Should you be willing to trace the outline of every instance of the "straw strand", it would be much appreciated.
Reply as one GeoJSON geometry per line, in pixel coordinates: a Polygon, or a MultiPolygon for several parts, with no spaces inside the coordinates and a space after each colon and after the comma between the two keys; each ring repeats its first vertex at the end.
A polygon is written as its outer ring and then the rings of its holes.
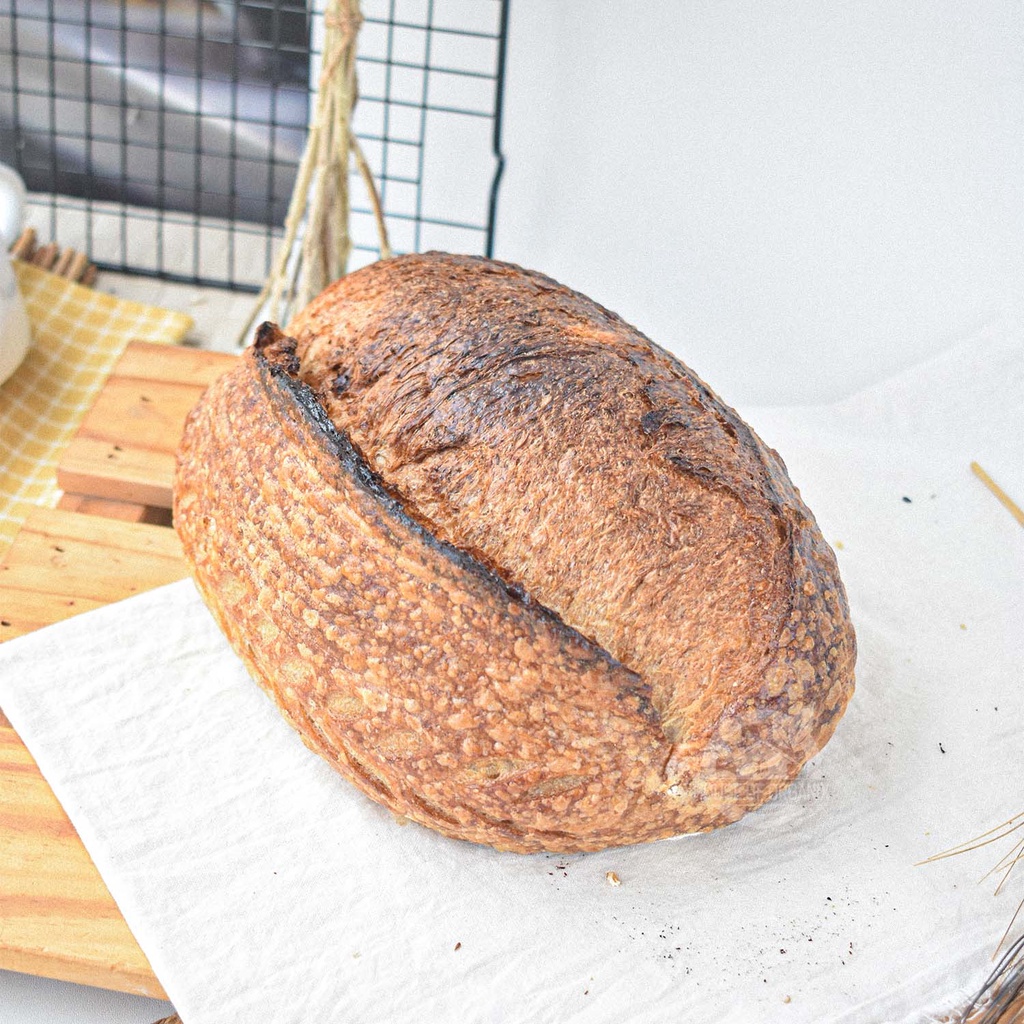
{"type": "Polygon", "coordinates": [[[358,0],[330,0],[324,16],[325,33],[324,56],[313,117],[285,222],[282,242],[270,273],[241,332],[238,342],[244,345],[259,314],[283,325],[331,282],[345,274],[351,254],[349,168],[352,157],[367,189],[374,213],[382,259],[391,255],[383,212],[373,176],[352,131],[352,115],[358,96],[356,73],[356,45],[362,17],[358,0]]]}

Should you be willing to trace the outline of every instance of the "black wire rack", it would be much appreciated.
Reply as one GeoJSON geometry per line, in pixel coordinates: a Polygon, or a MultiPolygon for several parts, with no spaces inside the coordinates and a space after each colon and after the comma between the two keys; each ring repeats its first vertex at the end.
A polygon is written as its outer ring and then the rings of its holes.
{"type": "MultiPolygon", "coordinates": [[[[17,169],[30,189],[30,222],[45,239],[83,250],[101,268],[250,291],[258,289],[271,267],[304,144],[320,65],[325,0],[177,0],[167,3],[150,0],[0,0],[0,161],[17,169]]],[[[509,0],[364,0],[357,64],[360,93],[353,124],[378,185],[393,248],[397,253],[434,248],[491,255],[501,172],[501,118],[509,0]]],[[[359,175],[351,176],[354,266],[378,257],[377,235],[369,201],[359,175]]]]}

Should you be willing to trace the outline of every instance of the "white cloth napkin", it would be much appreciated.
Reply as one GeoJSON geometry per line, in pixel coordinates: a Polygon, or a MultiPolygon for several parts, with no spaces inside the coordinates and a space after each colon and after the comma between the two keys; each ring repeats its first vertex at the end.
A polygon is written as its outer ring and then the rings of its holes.
{"type": "Polygon", "coordinates": [[[977,458],[1009,492],[1024,495],[1024,345],[1019,334],[992,330],[937,360],[830,407],[747,410],[755,427],[782,455],[838,554],[859,636],[858,692],[833,741],[788,790],[735,825],[711,834],[597,854],[516,856],[443,838],[413,824],[402,827],[307,751],[234,657],[187,581],[72,620],[0,647],[0,703],[38,760],[186,1024],[349,1022],[771,1022],[921,1022],[971,995],[990,969],[989,958],[1021,894],[1021,877],[1000,898],[978,880],[1003,851],[990,849],[919,868],[913,865],[1024,810],[1021,749],[1024,736],[1024,532],[967,469],[977,458]]]}

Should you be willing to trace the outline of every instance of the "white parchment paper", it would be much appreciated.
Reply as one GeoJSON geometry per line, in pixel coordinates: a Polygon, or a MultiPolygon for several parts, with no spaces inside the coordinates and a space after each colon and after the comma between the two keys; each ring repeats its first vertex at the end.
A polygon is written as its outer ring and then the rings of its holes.
{"type": "Polygon", "coordinates": [[[1024,345],[1019,334],[994,328],[932,362],[832,407],[746,410],[763,439],[779,449],[839,558],[859,637],[858,691],[834,739],[788,790],[742,821],[716,833],[592,855],[522,857],[448,840],[412,824],[401,826],[307,751],[234,657],[188,581],[88,614],[0,647],[0,703],[37,759],[186,1024],[345,1022],[787,1022],[919,1022],[969,996],[988,972],[990,955],[1022,893],[1012,885],[1000,898],[976,881],[999,856],[980,853],[917,868],[915,862],[976,835],[1024,808],[1024,532],[967,469],[977,458],[1009,492],[1024,495],[1024,345]]]}

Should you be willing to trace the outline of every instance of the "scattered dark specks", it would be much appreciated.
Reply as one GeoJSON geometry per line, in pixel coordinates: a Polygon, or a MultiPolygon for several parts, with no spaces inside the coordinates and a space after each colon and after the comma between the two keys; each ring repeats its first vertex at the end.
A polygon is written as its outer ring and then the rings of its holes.
{"type": "Polygon", "coordinates": [[[938,744],[939,749],[942,754],[946,754],[946,751],[941,741],[938,744]]]}
{"type": "Polygon", "coordinates": [[[113,446],[113,450],[116,452],[122,452],[123,448],[119,445],[115,444],[113,446]]]}
{"type": "Polygon", "coordinates": [[[0,626],[5,627],[10,627],[12,623],[8,620],[0,620],[0,626]]]}
{"type": "Polygon", "coordinates": [[[583,995],[586,996],[589,994],[589,989],[585,989],[583,995]]]}
{"type": "Polygon", "coordinates": [[[454,951],[458,951],[461,949],[462,945],[461,941],[457,941],[454,947],[454,951]]]}
{"type": "Polygon", "coordinates": [[[58,545],[54,545],[54,550],[59,553],[65,553],[65,549],[62,547],[58,545]]]}
{"type": "Polygon", "coordinates": [[[152,401],[151,400],[148,396],[144,395],[140,395],[140,401],[144,403],[149,403],[152,401]]]}
{"type": "Polygon", "coordinates": [[[779,952],[781,953],[779,954],[786,954],[787,952],[788,951],[784,948],[780,948],[779,952]]]}
{"type": "Polygon", "coordinates": [[[903,496],[902,499],[903,502],[908,504],[912,503],[912,499],[911,498],[907,496],[903,496]]]}

